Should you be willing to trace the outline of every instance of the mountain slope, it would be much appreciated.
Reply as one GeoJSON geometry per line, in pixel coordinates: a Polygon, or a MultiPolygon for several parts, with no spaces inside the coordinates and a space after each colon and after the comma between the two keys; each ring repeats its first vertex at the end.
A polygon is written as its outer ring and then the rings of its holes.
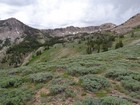
{"type": "Polygon", "coordinates": [[[3,40],[7,38],[9,38],[12,40],[10,41],[15,41],[16,38],[18,38],[28,35],[32,35],[42,32],[40,30],[32,28],[26,25],[18,20],[14,18],[10,18],[6,20],[1,20],[0,23],[0,39],[3,40]]]}
{"type": "Polygon", "coordinates": [[[43,34],[40,30],[32,28],[26,25],[18,20],[14,18],[10,18],[6,20],[1,20],[0,23],[0,51],[0,65],[2,68],[2,65],[9,66],[13,66],[14,64],[19,65],[20,65],[26,56],[28,56],[29,53],[38,48],[42,45],[41,44],[45,43],[45,41],[49,38],[47,38],[48,36],[43,34]],[[16,63],[19,62],[18,64],[16,63]]]}
{"type": "Polygon", "coordinates": [[[72,57],[51,62],[44,62],[28,66],[24,66],[19,68],[3,70],[0,70],[0,104],[16,104],[35,105],[42,104],[53,105],[51,104],[58,105],[62,104],[67,105],[76,105],[80,102],[81,104],[85,102],[91,102],[96,103],[102,105],[114,104],[114,101],[118,105],[139,105],[139,88],[140,90],[139,83],[139,79],[140,73],[139,69],[140,67],[139,63],[140,59],[140,49],[139,45],[128,46],[120,49],[97,54],[86,55],[82,55],[77,57],[72,57]],[[8,83],[14,84],[12,85],[8,83]]]}
{"type": "Polygon", "coordinates": [[[116,32],[119,33],[126,33],[130,31],[134,28],[138,26],[140,26],[140,13],[132,17],[124,23],[120,25],[113,29],[111,30],[116,32]]]}

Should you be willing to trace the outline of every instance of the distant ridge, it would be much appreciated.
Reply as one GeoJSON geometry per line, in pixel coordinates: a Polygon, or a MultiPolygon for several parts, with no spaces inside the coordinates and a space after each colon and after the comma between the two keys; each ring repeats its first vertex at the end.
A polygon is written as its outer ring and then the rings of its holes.
{"type": "Polygon", "coordinates": [[[70,26],[65,28],[61,28],[51,29],[41,30],[45,33],[48,33],[53,36],[63,36],[72,34],[83,33],[92,33],[104,30],[109,30],[115,27],[116,27],[116,25],[112,23],[107,23],[103,24],[99,26],[94,26],[82,27],[78,27],[70,26]]]}

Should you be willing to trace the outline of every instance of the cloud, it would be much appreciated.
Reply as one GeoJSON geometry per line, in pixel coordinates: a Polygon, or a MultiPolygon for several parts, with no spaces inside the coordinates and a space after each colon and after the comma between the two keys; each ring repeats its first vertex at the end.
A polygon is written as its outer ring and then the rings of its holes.
{"type": "Polygon", "coordinates": [[[99,25],[104,23],[111,22],[116,24],[120,24],[128,19],[132,16],[139,12],[140,12],[139,3],[140,5],[140,0],[122,0],[73,0],[26,0],[0,0],[0,17],[1,19],[5,19],[10,17],[14,17],[27,24],[34,27],[39,28],[53,28],[71,26],[71,25],[76,26],[80,26],[80,27],[84,26],[99,25]]]}
{"type": "Polygon", "coordinates": [[[0,0],[0,3],[3,3],[8,5],[21,6],[32,4],[34,0],[0,0]]]}

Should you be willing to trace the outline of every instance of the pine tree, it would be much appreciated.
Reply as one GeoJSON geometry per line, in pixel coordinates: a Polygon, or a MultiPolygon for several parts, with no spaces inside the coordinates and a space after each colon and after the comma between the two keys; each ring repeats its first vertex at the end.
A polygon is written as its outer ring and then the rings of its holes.
{"type": "Polygon", "coordinates": [[[90,46],[88,46],[86,50],[86,51],[87,54],[91,54],[92,52],[92,50],[90,46]]]}
{"type": "Polygon", "coordinates": [[[117,43],[116,42],[115,49],[121,48],[119,47],[123,47],[123,43],[122,40],[118,40],[120,41],[117,43]]]}
{"type": "Polygon", "coordinates": [[[102,47],[103,52],[108,51],[108,46],[105,42],[104,44],[103,42],[102,47]]]}

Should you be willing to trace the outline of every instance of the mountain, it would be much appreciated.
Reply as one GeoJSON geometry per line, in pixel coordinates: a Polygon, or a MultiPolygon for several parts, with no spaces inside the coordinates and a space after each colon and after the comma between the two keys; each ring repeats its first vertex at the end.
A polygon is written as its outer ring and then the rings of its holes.
{"type": "Polygon", "coordinates": [[[116,32],[119,33],[126,33],[130,31],[134,28],[140,26],[140,13],[136,14],[136,15],[132,17],[128,20],[122,24],[111,30],[116,32]]]}
{"type": "MultiPolygon", "coordinates": [[[[80,27],[76,27],[72,26],[64,28],[48,29],[44,29],[42,30],[33,28],[25,24],[14,18],[10,18],[5,20],[1,20],[0,23],[0,66],[2,67],[3,65],[15,67],[19,66],[23,64],[25,60],[27,61],[32,55],[33,57],[32,53],[35,53],[35,56],[40,54],[47,49],[58,43],[62,44],[64,47],[65,45],[64,43],[68,41],[73,41],[77,38],[79,38],[78,40],[83,37],[83,39],[81,40],[85,40],[88,36],[86,35],[93,35],[93,37],[98,36],[105,35],[110,31],[116,32],[121,34],[124,33],[131,31],[134,28],[140,25],[140,14],[137,14],[124,23],[118,26],[112,23],[106,23],[99,26],[80,27]],[[106,34],[103,32],[108,31],[106,34]],[[87,37],[84,38],[84,35],[85,36],[87,37]],[[41,48],[41,52],[40,50],[41,48]]],[[[63,50],[68,52],[71,50],[69,49],[68,49],[63,50]]],[[[73,44],[73,48],[74,46],[76,44],[73,44]]],[[[111,35],[114,35],[112,32],[111,35]]]]}
{"type": "Polygon", "coordinates": [[[53,29],[41,30],[45,33],[48,33],[52,36],[63,36],[72,35],[80,33],[92,33],[104,30],[109,30],[115,27],[116,27],[116,25],[112,23],[105,23],[107,24],[103,24],[99,26],[95,26],[83,27],[76,27],[72,26],[64,28],[59,28],[53,29]]]}
{"type": "Polygon", "coordinates": [[[18,20],[14,18],[8,18],[10,19],[2,20],[0,22],[0,62],[2,62],[2,65],[1,64],[0,66],[5,65],[15,65],[15,63],[15,62],[19,62],[16,64],[20,65],[28,55],[29,54],[34,50],[38,49],[47,39],[47,36],[44,34],[38,29],[36,29],[26,25],[18,20]]]}
{"type": "Polygon", "coordinates": [[[23,36],[32,35],[36,35],[40,33],[41,33],[41,31],[37,29],[35,29],[26,25],[18,20],[14,18],[8,18],[10,19],[2,20],[0,22],[0,39],[3,40],[7,38],[11,39],[11,41],[15,41],[16,38],[25,37],[23,36]]]}

